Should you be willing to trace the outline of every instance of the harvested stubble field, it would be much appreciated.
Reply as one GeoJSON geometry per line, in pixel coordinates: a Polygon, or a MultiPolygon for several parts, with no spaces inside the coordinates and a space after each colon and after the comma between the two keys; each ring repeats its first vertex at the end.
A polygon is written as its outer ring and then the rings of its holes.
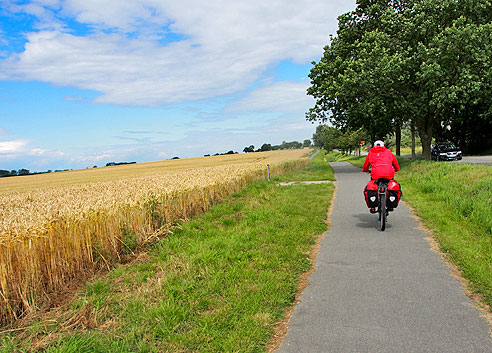
{"type": "Polygon", "coordinates": [[[125,256],[133,253],[146,243],[167,234],[172,225],[209,208],[211,204],[240,189],[249,182],[266,176],[266,164],[270,165],[273,176],[308,165],[307,150],[295,150],[221,156],[127,165],[13,178],[3,178],[0,182],[0,324],[6,324],[38,308],[49,301],[50,294],[62,287],[79,273],[120,260],[125,256]]]}

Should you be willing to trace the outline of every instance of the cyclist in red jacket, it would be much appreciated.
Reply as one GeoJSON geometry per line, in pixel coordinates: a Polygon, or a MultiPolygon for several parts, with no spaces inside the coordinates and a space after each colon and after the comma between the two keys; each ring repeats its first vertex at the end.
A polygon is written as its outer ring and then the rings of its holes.
{"type": "MultiPolygon", "coordinates": [[[[371,180],[364,190],[364,193],[366,198],[366,202],[370,208],[369,210],[372,214],[376,212],[375,208],[370,206],[368,199],[369,195],[369,190],[378,190],[375,181],[381,178],[388,179],[394,179],[395,171],[399,171],[399,165],[397,160],[390,150],[385,147],[382,141],[379,140],[374,143],[374,147],[369,152],[363,165],[362,172],[369,172],[369,165],[372,165],[371,174],[371,180]]],[[[390,208],[389,211],[394,210],[390,208]]],[[[371,192],[375,194],[375,191],[371,192]]]]}
{"type": "Polygon", "coordinates": [[[372,167],[371,174],[371,179],[376,180],[382,178],[390,179],[394,178],[395,172],[400,170],[398,162],[396,158],[390,150],[385,147],[383,141],[379,140],[374,143],[374,147],[370,150],[367,156],[363,165],[362,172],[369,172],[369,165],[373,166],[372,167]]]}

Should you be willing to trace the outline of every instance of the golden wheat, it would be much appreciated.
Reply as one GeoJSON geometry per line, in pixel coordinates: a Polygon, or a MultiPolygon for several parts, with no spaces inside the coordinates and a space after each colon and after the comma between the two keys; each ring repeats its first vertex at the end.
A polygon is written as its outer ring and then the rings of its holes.
{"type": "Polygon", "coordinates": [[[75,275],[100,263],[108,265],[123,253],[134,251],[136,247],[167,233],[172,225],[176,222],[208,209],[211,204],[238,190],[250,181],[265,176],[267,162],[271,165],[272,175],[307,164],[306,151],[298,150],[220,157],[214,157],[118,167],[104,168],[92,172],[94,177],[91,181],[91,171],[75,171],[71,173],[58,173],[41,177],[11,178],[0,185],[0,236],[0,323],[10,322],[30,311],[36,310],[45,297],[65,284],[75,275]]]}

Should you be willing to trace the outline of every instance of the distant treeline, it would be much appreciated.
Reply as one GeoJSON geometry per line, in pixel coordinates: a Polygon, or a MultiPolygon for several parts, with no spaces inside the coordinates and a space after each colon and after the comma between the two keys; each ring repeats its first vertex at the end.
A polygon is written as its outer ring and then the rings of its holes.
{"type": "MultiPolygon", "coordinates": [[[[51,173],[54,171],[50,170],[39,172],[30,172],[29,170],[25,169],[20,169],[18,170],[13,170],[9,171],[5,170],[0,170],[0,177],[22,176],[25,175],[33,175],[51,173]]],[[[56,172],[67,171],[71,169],[66,169],[62,170],[56,170],[53,172],[56,172]]]]}
{"type": "Polygon", "coordinates": [[[131,164],[136,164],[136,162],[109,162],[105,165],[108,166],[124,165],[131,164]]]}
{"type": "MultiPolygon", "coordinates": [[[[4,170],[0,170],[0,177],[6,177],[19,176],[30,175],[45,174],[55,172],[59,172],[73,170],[73,169],[54,170],[50,170],[38,172],[31,172],[27,169],[20,169],[18,170],[10,170],[12,171],[4,170]]],[[[129,164],[134,164],[137,162],[110,162],[105,165],[108,166],[122,165],[129,164]]],[[[97,168],[97,166],[93,166],[93,168],[97,168]]]]}
{"type": "MultiPolygon", "coordinates": [[[[232,150],[229,151],[224,153],[216,153],[212,156],[227,155],[237,154],[239,153],[232,150]]],[[[212,155],[209,154],[205,154],[204,157],[208,157],[212,155]]]]}
{"type": "Polygon", "coordinates": [[[271,151],[280,150],[295,149],[299,149],[305,147],[310,147],[311,145],[311,141],[310,139],[306,139],[303,143],[297,141],[293,141],[289,142],[283,141],[282,144],[278,145],[272,145],[268,143],[264,143],[261,147],[255,150],[255,149],[254,145],[251,145],[243,149],[243,152],[247,153],[254,152],[271,151]]]}

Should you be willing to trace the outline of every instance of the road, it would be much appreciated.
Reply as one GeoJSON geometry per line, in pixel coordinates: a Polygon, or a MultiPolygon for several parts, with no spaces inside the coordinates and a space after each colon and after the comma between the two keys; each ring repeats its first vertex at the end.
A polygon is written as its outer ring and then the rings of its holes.
{"type": "Polygon", "coordinates": [[[463,156],[462,160],[458,161],[453,161],[456,163],[460,163],[479,164],[492,164],[492,156],[463,156]]]}
{"type": "MultiPolygon", "coordinates": [[[[449,163],[470,164],[487,164],[492,165],[492,156],[488,155],[490,156],[464,156],[463,155],[462,160],[456,161],[452,161],[449,163]]],[[[402,155],[402,157],[411,158],[411,154],[404,154],[406,155],[402,155]]],[[[417,154],[417,157],[421,157],[421,154],[417,154]]]]}
{"type": "Polygon", "coordinates": [[[389,217],[386,232],[377,231],[377,216],[369,213],[363,200],[362,191],[368,180],[367,175],[345,162],[332,163],[337,179],[337,189],[331,221],[331,227],[321,242],[314,271],[309,278],[309,284],[300,297],[300,302],[295,308],[288,326],[288,332],[276,353],[323,352],[492,352],[492,344],[489,333],[490,327],[474,304],[464,293],[459,282],[450,275],[450,271],[437,253],[431,251],[425,239],[426,235],[405,205],[401,204],[389,217]]]}

